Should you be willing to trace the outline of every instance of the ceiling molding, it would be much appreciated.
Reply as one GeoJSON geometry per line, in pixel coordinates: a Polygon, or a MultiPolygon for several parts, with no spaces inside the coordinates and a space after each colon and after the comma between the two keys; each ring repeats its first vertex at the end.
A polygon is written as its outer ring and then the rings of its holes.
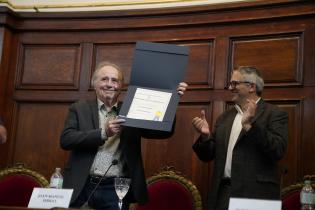
{"type": "Polygon", "coordinates": [[[108,1],[100,0],[92,0],[88,1],[84,0],[69,0],[65,1],[43,0],[37,0],[36,2],[33,0],[0,0],[0,5],[5,6],[9,8],[14,11],[33,12],[51,12],[84,11],[93,11],[116,10],[126,10],[141,9],[164,8],[180,7],[191,6],[197,6],[219,4],[237,2],[245,2],[258,1],[256,0],[106,0],[108,1]]]}

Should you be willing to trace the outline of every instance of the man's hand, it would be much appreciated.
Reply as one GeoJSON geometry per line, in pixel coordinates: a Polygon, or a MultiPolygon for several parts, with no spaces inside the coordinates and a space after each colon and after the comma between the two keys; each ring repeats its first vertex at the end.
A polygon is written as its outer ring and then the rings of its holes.
{"type": "Polygon", "coordinates": [[[6,142],[7,138],[7,132],[4,126],[0,125],[0,144],[2,144],[6,142]]]}
{"type": "Polygon", "coordinates": [[[203,109],[201,112],[201,117],[197,117],[193,118],[192,123],[192,124],[196,130],[200,133],[203,139],[208,139],[210,135],[210,131],[209,126],[207,120],[206,122],[205,112],[203,109]]]}
{"type": "Polygon", "coordinates": [[[188,84],[184,82],[183,82],[179,83],[179,84],[177,88],[178,94],[181,96],[183,96],[185,91],[186,91],[186,89],[188,86],[188,84]]]}
{"type": "Polygon", "coordinates": [[[245,107],[244,108],[243,116],[241,122],[242,125],[245,130],[248,131],[251,127],[251,119],[255,116],[256,112],[257,105],[255,100],[251,99],[247,99],[247,103],[245,107]]]}
{"type": "Polygon", "coordinates": [[[111,120],[108,120],[106,125],[105,126],[105,130],[107,137],[109,137],[113,136],[117,134],[121,131],[121,126],[123,122],[124,124],[125,120],[126,119],[117,118],[117,117],[111,120]]]}

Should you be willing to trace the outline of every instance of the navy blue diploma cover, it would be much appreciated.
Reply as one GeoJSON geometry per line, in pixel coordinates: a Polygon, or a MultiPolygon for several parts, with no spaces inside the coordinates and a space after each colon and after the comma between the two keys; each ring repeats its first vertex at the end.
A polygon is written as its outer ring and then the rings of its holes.
{"type": "Polygon", "coordinates": [[[176,90],[179,83],[183,81],[188,62],[189,48],[186,46],[181,46],[170,44],[153,43],[140,41],[136,43],[136,48],[134,53],[134,57],[129,86],[119,113],[119,116],[127,120],[123,125],[126,126],[150,129],[156,130],[169,131],[171,130],[176,112],[176,109],[180,98],[176,90]],[[135,93],[138,88],[167,92],[172,94],[166,112],[162,121],[146,120],[130,118],[127,117],[129,110],[135,95],[135,93]]]}

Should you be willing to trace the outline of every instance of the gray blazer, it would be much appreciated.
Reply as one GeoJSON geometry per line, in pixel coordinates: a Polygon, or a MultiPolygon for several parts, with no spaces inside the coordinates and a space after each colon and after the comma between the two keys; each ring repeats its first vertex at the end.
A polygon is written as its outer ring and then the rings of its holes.
{"type": "MultiPolygon", "coordinates": [[[[91,101],[82,101],[75,103],[70,106],[68,115],[61,135],[60,144],[62,149],[71,151],[69,159],[64,169],[64,188],[73,188],[74,190],[72,198],[72,202],[76,199],[82,190],[89,175],[89,172],[98,149],[104,142],[101,137],[101,130],[99,127],[99,122],[97,100],[91,101]]],[[[145,129],[141,129],[129,127],[123,127],[120,137],[120,143],[119,147],[121,148],[123,157],[130,176],[132,180],[130,189],[128,193],[128,198],[133,202],[137,202],[141,204],[147,202],[148,198],[141,152],[141,137],[147,138],[162,139],[170,137],[173,133],[174,129],[170,132],[157,131],[145,129]]],[[[118,108],[119,110],[120,105],[119,103],[118,108]]]]}
{"type": "MultiPolygon", "coordinates": [[[[255,198],[262,199],[280,199],[280,191],[278,169],[278,162],[284,155],[286,151],[288,138],[288,114],[273,105],[266,103],[261,99],[258,104],[255,117],[252,120],[252,128],[247,132],[242,130],[233,150],[231,173],[231,197],[255,198]]],[[[193,149],[201,161],[209,161],[214,160],[214,167],[211,192],[210,190],[208,205],[210,210],[215,209],[216,202],[219,189],[220,181],[223,177],[227,152],[229,138],[233,122],[237,112],[235,108],[225,112],[218,118],[210,138],[208,141],[201,141],[200,136],[193,146],[193,149]]]]}

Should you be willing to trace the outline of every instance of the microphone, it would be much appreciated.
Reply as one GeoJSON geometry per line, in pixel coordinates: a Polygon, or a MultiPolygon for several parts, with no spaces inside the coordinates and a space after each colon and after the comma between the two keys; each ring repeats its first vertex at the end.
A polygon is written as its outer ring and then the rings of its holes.
{"type": "Polygon", "coordinates": [[[88,203],[90,199],[100,184],[101,182],[105,177],[109,170],[113,165],[117,165],[118,164],[118,160],[116,159],[114,159],[108,167],[104,174],[102,175],[100,179],[95,186],[88,197],[88,198],[84,204],[83,207],[88,207],[88,203]]]}
{"type": "Polygon", "coordinates": [[[284,166],[281,171],[280,182],[280,199],[281,197],[281,192],[283,185],[284,178],[288,172],[288,170],[287,166],[284,166]]]}

